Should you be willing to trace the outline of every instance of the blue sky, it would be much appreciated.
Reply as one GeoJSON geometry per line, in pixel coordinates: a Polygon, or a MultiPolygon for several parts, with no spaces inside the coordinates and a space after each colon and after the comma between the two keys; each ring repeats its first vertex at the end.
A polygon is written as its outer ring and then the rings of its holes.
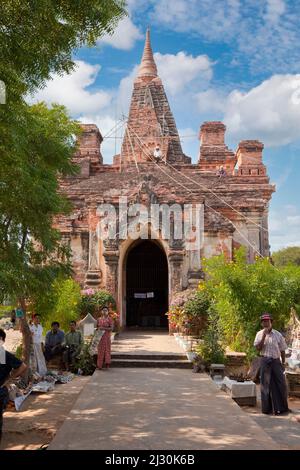
{"type": "MultiPolygon", "coordinates": [[[[270,237],[272,250],[287,246],[300,245],[300,197],[298,189],[300,176],[300,2],[296,0],[213,0],[128,0],[129,16],[120,22],[113,36],[99,39],[96,47],[79,49],[76,53],[77,69],[68,77],[55,77],[36,95],[35,99],[65,104],[72,116],[86,122],[96,123],[104,136],[121,116],[128,113],[133,80],[143,51],[145,30],[149,25],[151,29],[151,41],[159,74],[163,81],[182,141],[183,150],[196,162],[200,145],[197,137],[201,123],[206,120],[221,120],[227,125],[226,144],[235,151],[240,140],[247,139],[258,139],[265,143],[264,158],[271,181],[277,185],[277,191],[273,196],[270,208],[270,237]]],[[[121,141],[122,126],[116,135],[104,140],[102,151],[106,163],[110,162],[121,141]]]]}

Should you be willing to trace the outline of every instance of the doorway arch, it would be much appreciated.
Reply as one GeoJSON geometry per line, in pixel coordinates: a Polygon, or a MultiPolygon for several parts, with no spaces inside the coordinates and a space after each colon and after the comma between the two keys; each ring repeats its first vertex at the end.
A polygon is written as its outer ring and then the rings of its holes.
{"type": "Polygon", "coordinates": [[[168,265],[167,258],[164,251],[159,244],[154,240],[138,240],[130,248],[125,261],[126,281],[126,324],[128,327],[132,326],[158,328],[168,328],[168,320],[166,314],[168,310],[168,265]]]}

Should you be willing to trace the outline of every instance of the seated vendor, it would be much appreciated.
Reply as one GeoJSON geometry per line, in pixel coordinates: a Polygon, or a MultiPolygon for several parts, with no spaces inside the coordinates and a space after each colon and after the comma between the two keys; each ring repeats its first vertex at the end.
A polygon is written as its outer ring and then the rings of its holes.
{"type": "Polygon", "coordinates": [[[12,354],[4,349],[4,343],[6,338],[6,334],[3,329],[0,329],[0,442],[2,436],[3,416],[6,406],[9,400],[8,386],[11,380],[21,376],[25,371],[27,367],[26,365],[12,354]]]}
{"type": "Polygon", "coordinates": [[[290,354],[286,361],[287,361],[288,365],[290,369],[300,369],[300,332],[299,330],[296,336],[293,340],[291,348],[289,348],[290,354]]]}
{"type": "Polygon", "coordinates": [[[63,350],[63,344],[65,336],[63,331],[59,329],[59,322],[55,321],[51,323],[51,330],[47,332],[45,340],[45,351],[44,353],[46,361],[49,361],[54,357],[61,354],[63,350]]]}
{"type": "Polygon", "coordinates": [[[63,357],[63,361],[67,371],[71,365],[72,368],[75,363],[76,359],[79,355],[81,351],[83,342],[82,336],[80,331],[76,330],[76,322],[71,320],[70,325],[70,331],[65,335],[65,339],[63,357]]]}

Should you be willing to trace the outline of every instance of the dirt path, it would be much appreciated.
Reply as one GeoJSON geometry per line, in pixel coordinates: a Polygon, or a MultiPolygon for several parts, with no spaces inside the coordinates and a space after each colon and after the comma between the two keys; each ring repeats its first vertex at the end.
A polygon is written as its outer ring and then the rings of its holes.
{"type": "Polygon", "coordinates": [[[47,444],[51,441],[69,413],[83,388],[90,379],[90,376],[86,377],[76,376],[72,382],[65,384],[58,384],[53,392],[42,394],[35,393],[30,395],[22,404],[21,411],[17,412],[13,409],[7,410],[4,415],[3,437],[0,446],[0,450],[32,450],[39,449],[42,445],[47,444]]]}

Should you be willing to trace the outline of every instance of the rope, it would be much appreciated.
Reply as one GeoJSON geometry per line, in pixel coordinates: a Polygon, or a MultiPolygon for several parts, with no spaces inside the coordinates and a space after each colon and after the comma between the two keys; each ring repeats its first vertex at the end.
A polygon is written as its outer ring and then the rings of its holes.
{"type": "Polygon", "coordinates": [[[124,125],[124,123],[122,119],[120,119],[103,137],[102,135],[103,139],[103,140],[109,138],[115,138],[115,136],[109,137],[111,133],[115,130],[116,133],[118,129],[119,130],[120,127],[124,125]]]}
{"type": "MultiPolygon", "coordinates": [[[[259,256],[263,258],[263,255],[257,250],[255,246],[250,243],[250,242],[236,226],[230,219],[223,214],[212,207],[205,202],[206,207],[207,207],[212,210],[216,213],[221,216],[226,220],[230,222],[235,229],[246,242],[259,256]]],[[[193,194],[192,190],[191,190],[183,184],[181,183],[170,175],[157,163],[156,163],[151,154],[147,154],[141,145],[139,143],[139,145],[141,149],[146,155],[147,156],[151,158],[151,159],[158,168],[168,177],[181,186],[191,194],[193,194]]],[[[133,131],[135,134],[138,140],[140,141],[140,139],[138,135],[133,131]]],[[[127,122],[127,128],[129,128],[130,127],[127,122]]]]}
{"type": "MultiPolygon", "coordinates": [[[[247,221],[250,221],[252,224],[265,231],[268,232],[268,229],[258,224],[248,217],[246,216],[241,212],[236,209],[225,200],[221,197],[216,194],[213,190],[193,179],[186,175],[186,174],[182,173],[173,166],[166,160],[166,165],[167,165],[182,176],[183,176],[187,179],[193,183],[209,192],[214,195],[217,199],[230,208],[236,213],[247,221]]],[[[139,136],[135,133],[138,139],[140,140],[139,136]]]]}
{"type": "Polygon", "coordinates": [[[139,169],[135,153],[131,139],[130,133],[129,131],[129,127],[127,124],[127,128],[126,131],[128,136],[132,151],[134,157],[135,163],[138,173],[139,173],[139,169]]]}

